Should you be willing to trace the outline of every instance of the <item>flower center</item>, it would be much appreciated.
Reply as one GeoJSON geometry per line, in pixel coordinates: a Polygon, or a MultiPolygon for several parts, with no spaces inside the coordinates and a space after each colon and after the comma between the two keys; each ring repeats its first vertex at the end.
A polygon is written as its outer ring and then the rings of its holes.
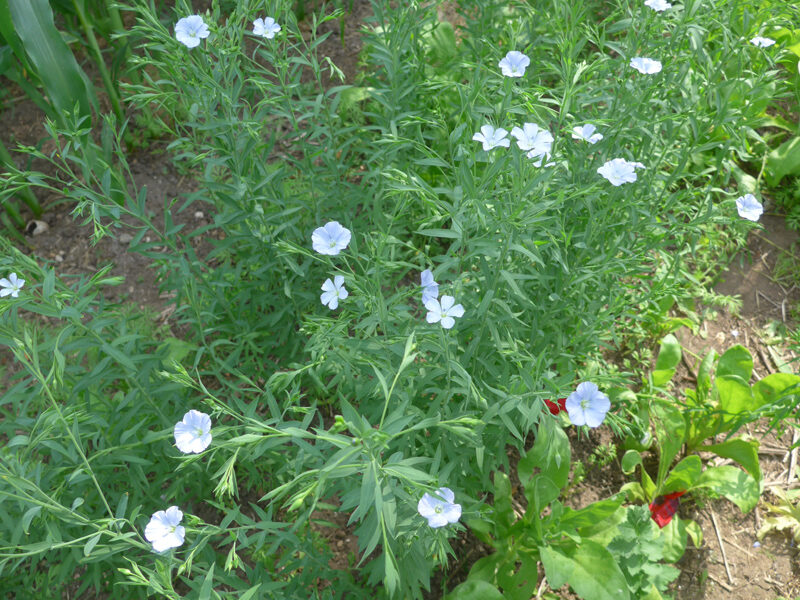
{"type": "Polygon", "coordinates": [[[198,427],[195,430],[195,435],[199,437],[203,436],[204,434],[204,432],[202,428],[198,427]]]}
{"type": "Polygon", "coordinates": [[[331,240],[329,243],[329,247],[332,248],[334,248],[336,246],[336,242],[335,240],[331,240]]]}
{"type": "Polygon", "coordinates": [[[580,405],[581,409],[586,410],[588,407],[589,409],[589,402],[587,399],[583,399],[582,401],[581,399],[580,405]]]}
{"type": "Polygon", "coordinates": [[[434,508],[434,512],[438,514],[441,514],[443,511],[443,507],[440,505],[438,505],[434,508]]]}

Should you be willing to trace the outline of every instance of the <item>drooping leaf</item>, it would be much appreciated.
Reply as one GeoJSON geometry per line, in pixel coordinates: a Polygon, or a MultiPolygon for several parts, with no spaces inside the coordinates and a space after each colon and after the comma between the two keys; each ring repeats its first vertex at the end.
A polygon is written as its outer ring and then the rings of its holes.
{"type": "Polygon", "coordinates": [[[759,444],[757,440],[748,441],[738,438],[719,443],[699,448],[702,450],[712,452],[724,458],[729,458],[740,464],[756,481],[760,481],[762,477],[758,455],[758,450],[759,444]]]}
{"type": "Polygon", "coordinates": [[[786,396],[793,394],[800,394],[800,376],[792,374],[780,373],[774,373],[763,378],[752,386],[752,390],[759,406],[774,402],[786,396]]]}
{"type": "Polygon", "coordinates": [[[760,492],[759,485],[753,477],[739,468],[727,465],[708,468],[702,473],[692,489],[707,488],[725,497],[738,506],[742,512],[746,513],[753,509],[758,502],[760,492]]]}

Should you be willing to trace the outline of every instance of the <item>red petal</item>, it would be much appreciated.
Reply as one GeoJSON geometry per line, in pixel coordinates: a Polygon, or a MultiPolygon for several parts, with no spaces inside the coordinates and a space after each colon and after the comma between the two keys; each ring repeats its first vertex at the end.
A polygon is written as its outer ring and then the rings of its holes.
{"type": "Polygon", "coordinates": [[[565,402],[566,404],[566,398],[559,398],[556,403],[550,400],[545,399],[544,402],[548,408],[552,415],[558,415],[562,411],[566,410],[565,402]]]}
{"type": "Polygon", "coordinates": [[[552,415],[558,415],[561,409],[558,404],[555,403],[550,400],[545,399],[544,402],[552,415]]]}
{"type": "Polygon", "coordinates": [[[658,497],[654,502],[649,505],[652,519],[662,528],[669,524],[679,507],[680,503],[679,498],[687,492],[684,490],[658,497]]]}

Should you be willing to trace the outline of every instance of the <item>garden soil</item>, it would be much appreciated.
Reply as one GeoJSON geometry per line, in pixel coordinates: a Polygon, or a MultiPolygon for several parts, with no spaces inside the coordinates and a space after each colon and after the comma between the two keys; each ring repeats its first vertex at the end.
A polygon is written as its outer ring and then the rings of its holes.
{"type": "MultiPolygon", "coordinates": [[[[681,504],[679,515],[699,521],[705,538],[699,548],[689,547],[678,565],[682,572],[671,591],[677,600],[773,600],[777,597],[793,598],[800,595],[800,571],[797,548],[783,535],[769,535],[757,546],[756,534],[765,516],[763,507],[744,516],[727,500],[696,502],[689,499],[681,504]]],[[[744,344],[755,357],[754,380],[778,371],[786,362],[798,358],[776,343],[775,326],[792,325],[792,312],[800,301],[800,288],[775,278],[775,265],[782,253],[791,252],[798,235],[786,228],[782,217],[766,214],[762,219],[763,230],[751,232],[748,248],[737,257],[715,286],[717,293],[742,297],[742,309],[736,314],[721,309],[694,332],[684,329],[677,334],[683,346],[700,357],[711,347],[719,352],[736,343],[744,344]]],[[[108,298],[156,315],[161,324],[170,326],[170,300],[159,293],[155,273],[148,260],[127,250],[131,232],[122,230],[93,244],[91,228],[72,216],[73,208],[53,193],[39,197],[46,210],[40,219],[48,225],[47,231],[26,238],[20,249],[54,266],[62,278],[93,274],[104,265],[113,264],[112,274],[125,278],[122,285],[107,289],[108,298]]],[[[192,178],[181,174],[172,163],[160,141],[129,156],[136,184],[148,186],[148,207],[157,222],[163,223],[165,205],[193,190],[192,178]]],[[[765,489],[763,500],[774,501],[773,487],[799,488],[791,431],[769,431],[766,421],[750,426],[748,433],[761,441],[765,489]]],[[[46,139],[41,111],[5,80],[8,91],[0,107],[0,140],[10,149],[18,144],[39,145],[46,139]]],[[[343,42],[339,20],[323,24],[323,30],[332,32],[322,49],[343,70],[347,83],[355,82],[361,45],[359,30],[369,12],[368,1],[355,1],[353,12],[345,18],[343,42]]],[[[341,569],[351,568],[357,560],[357,539],[346,525],[348,516],[330,509],[316,513],[318,533],[327,540],[335,555],[331,565],[341,569]]],[[[568,503],[578,507],[617,492],[623,483],[618,461],[602,467],[588,467],[584,479],[569,492],[568,503]]],[[[488,551],[466,531],[453,541],[456,557],[438,583],[450,589],[466,576],[470,565],[488,551]]],[[[583,438],[570,431],[574,457],[588,465],[596,447],[613,443],[609,429],[601,427],[583,438]]],[[[213,223],[213,215],[194,206],[172,216],[189,231],[213,223]]],[[[692,386],[696,361],[688,352],[677,378],[679,386],[692,386]]],[[[560,599],[575,598],[566,589],[554,591],[560,599]]],[[[443,17],[453,19],[453,5],[446,5],[443,17]]],[[[49,166],[34,163],[32,167],[48,173],[49,166]]],[[[545,597],[549,590],[541,588],[538,597],[545,597]]],[[[27,166],[19,155],[18,166],[27,166]]]]}

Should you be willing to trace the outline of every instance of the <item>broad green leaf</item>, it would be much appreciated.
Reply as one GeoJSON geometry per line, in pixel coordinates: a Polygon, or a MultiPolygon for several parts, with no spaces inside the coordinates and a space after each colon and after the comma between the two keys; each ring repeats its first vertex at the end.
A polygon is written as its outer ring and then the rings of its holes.
{"type": "Polygon", "coordinates": [[[447,600],[504,600],[504,597],[497,588],[487,582],[479,580],[468,580],[455,588],[451,593],[446,596],[447,600]]]}
{"type": "Polygon", "coordinates": [[[652,384],[656,387],[661,387],[671,380],[675,372],[675,368],[679,363],[681,359],[681,348],[679,343],[674,335],[669,334],[662,339],[660,349],[652,376],[652,384]]]}
{"type": "Polygon", "coordinates": [[[501,558],[501,553],[494,553],[476,561],[470,569],[468,577],[469,581],[478,580],[489,582],[494,581],[498,565],[501,558]]]}
{"type": "Polygon", "coordinates": [[[633,449],[626,451],[621,462],[621,466],[623,473],[630,474],[634,471],[636,466],[644,464],[643,463],[641,455],[639,451],[633,449]]]}
{"type": "Polygon", "coordinates": [[[686,524],[686,530],[693,543],[696,548],[700,548],[702,544],[703,540],[703,534],[702,530],[700,526],[696,521],[690,519],[686,519],[682,521],[686,524]]]}
{"type": "Polygon", "coordinates": [[[755,507],[758,502],[760,493],[759,485],[752,476],[736,467],[725,465],[723,466],[707,468],[702,474],[692,489],[707,488],[725,497],[738,506],[742,512],[747,513],[755,507]]]}
{"type": "Polygon", "coordinates": [[[543,419],[538,426],[534,447],[518,462],[518,475],[522,484],[527,488],[530,480],[537,473],[547,476],[559,489],[563,488],[568,479],[571,459],[571,452],[568,438],[562,428],[556,424],[556,419],[543,419]]]}
{"type": "Polygon", "coordinates": [[[660,455],[656,487],[660,487],[673,460],[680,450],[685,440],[686,424],[683,416],[678,408],[672,403],[661,401],[653,403],[651,413],[655,426],[657,443],[660,450],[660,455]]]}
{"type": "Polygon", "coordinates": [[[577,595],[584,600],[630,600],[630,595],[625,577],[610,552],[602,546],[590,540],[583,540],[580,545],[561,547],[553,545],[539,547],[540,556],[549,582],[553,589],[557,589],[568,583],[577,595]]]}
{"type": "Polygon", "coordinates": [[[49,2],[45,0],[0,0],[3,5],[7,6],[17,34],[22,42],[26,54],[36,71],[46,90],[48,97],[60,114],[67,111],[71,115],[77,103],[81,116],[91,116],[91,107],[97,105],[93,90],[87,83],[86,77],[54,24],[53,15],[49,2]]]}
{"type": "Polygon", "coordinates": [[[536,475],[525,487],[525,492],[526,498],[537,515],[547,507],[551,502],[559,497],[560,493],[560,488],[548,477],[544,475],[536,475]]]}
{"type": "Polygon", "coordinates": [[[729,375],[734,375],[739,377],[748,383],[752,374],[753,364],[752,356],[748,350],[740,345],[736,345],[728,349],[720,358],[716,372],[717,377],[729,375]]]}
{"type": "Polygon", "coordinates": [[[494,476],[494,500],[495,522],[500,531],[505,531],[511,526],[515,519],[512,504],[512,496],[510,480],[506,474],[500,471],[495,471],[494,476]]]}
{"type": "Polygon", "coordinates": [[[517,552],[506,561],[498,566],[497,581],[503,591],[503,596],[508,600],[529,600],[535,593],[538,582],[538,561],[529,555],[517,552]]]}
{"type": "Polygon", "coordinates": [[[698,450],[712,452],[724,458],[729,458],[740,464],[756,481],[760,481],[762,477],[758,455],[759,442],[756,440],[748,441],[739,438],[712,445],[700,447],[698,450]]]}
{"type": "Polygon", "coordinates": [[[785,176],[800,174],[800,137],[796,136],[786,141],[767,155],[765,169],[766,178],[770,186],[774,187],[778,185],[785,176]]]}
{"type": "Polygon", "coordinates": [[[800,394],[800,376],[792,374],[782,373],[776,373],[767,376],[757,382],[751,387],[759,407],[779,400],[786,396],[793,394],[800,394]]]}
{"type": "Polygon", "coordinates": [[[685,521],[675,515],[671,521],[661,530],[661,534],[664,540],[663,553],[663,557],[665,561],[673,563],[678,561],[682,557],[685,552],[688,534],[685,521]]]}
{"type": "Polygon", "coordinates": [[[683,459],[671,469],[666,479],[661,493],[665,494],[677,491],[687,490],[696,482],[700,475],[702,470],[702,463],[698,455],[690,455],[683,459]]]}
{"type": "Polygon", "coordinates": [[[704,357],[699,366],[697,376],[697,399],[700,404],[705,402],[706,395],[710,389],[711,383],[711,376],[713,372],[714,365],[717,359],[717,355],[716,351],[712,349],[704,357]]]}
{"type": "Polygon", "coordinates": [[[564,529],[568,527],[578,528],[592,526],[613,515],[622,504],[625,499],[625,494],[618,494],[617,496],[608,499],[597,501],[579,510],[574,510],[570,508],[566,508],[564,514],[561,519],[561,528],[564,529]]]}
{"type": "Polygon", "coordinates": [[[746,381],[735,375],[718,376],[715,381],[715,387],[719,396],[719,408],[730,415],[738,415],[745,412],[756,410],[759,406],[757,401],[746,381]]]}

